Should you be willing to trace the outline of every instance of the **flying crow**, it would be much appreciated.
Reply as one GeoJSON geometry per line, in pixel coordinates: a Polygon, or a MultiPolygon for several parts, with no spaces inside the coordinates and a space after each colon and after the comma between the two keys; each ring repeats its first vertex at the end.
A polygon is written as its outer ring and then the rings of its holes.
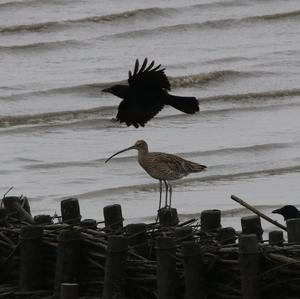
{"type": "Polygon", "coordinates": [[[132,125],[137,128],[143,126],[159,112],[162,110],[165,105],[169,105],[187,114],[192,114],[199,111],[199,103],[195,97],[185,97],[175,96],[168,93],[171,89],[170,83],[164,72],[165,69],[160,67],[162,65],[154,66],[154,60],[149,65],[146,57],[139,68],[139,61],[136,60],[133,73],[129,71],[128,85],[115,85],[103,90],[103,92],[108,92],[123,99],[118,108],[116,119],[122,123],[124,122],[128,126],[132,125]]]}

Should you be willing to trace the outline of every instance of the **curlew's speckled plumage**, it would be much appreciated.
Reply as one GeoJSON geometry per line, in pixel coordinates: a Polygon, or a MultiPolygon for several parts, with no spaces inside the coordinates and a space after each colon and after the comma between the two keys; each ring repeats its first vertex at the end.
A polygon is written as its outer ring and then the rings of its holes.
{"type": "Polygon", "coordinates": [[[129,150],[134,149],[138,150],[138,162],[147,173],[152,177],[160,181],[160,193],[159,210],[161,206],[162,186],[162,182],[164,182],[166,189],[166,193],[165,206],[171,206],[172,187],[169,181],[176,180],[188,175],[189,174],[195,172],[199,172],[205,170],[206,166],[189,161],[182,158],[176,155],[158,152],[149,152],[147,143],[143,140],[139,140],[132,146],[122,150],[114,154],[104,162],[108,162],[111,158],[121,153],[129,150]],[[169,205],[168,202],[168,190],[169,192],[169,205]]]}

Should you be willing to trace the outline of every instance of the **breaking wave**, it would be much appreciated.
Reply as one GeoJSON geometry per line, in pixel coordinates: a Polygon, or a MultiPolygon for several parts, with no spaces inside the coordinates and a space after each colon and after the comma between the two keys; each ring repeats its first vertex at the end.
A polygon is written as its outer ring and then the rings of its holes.
{"type": "MultiPolygon", "coordinates": [[[[268,153],[275,150],[292,147],[296,145],[296,143],[270,143],[266,144],[260,144],[242,147],[223,148],[223,149],[201,151],[185,152],[179,152],[174,154],[184,157],[201,157],[218,156],[231,155],[237,153],[242,154],[246,154],[250,153],[253,154],[257,154],[268,153]]],[[[107,158],[100,158],[100,159],[84,161],[53,162],[49,163],[43,163],[37,160],[30,160],[31,164],[23,166],[26,169],[50,169],[61,168],[84,167],[89,167],[101,164],[103,165],[107,158]]],[[[131,156],[120,157],[116,157],[109,163],[121,163],[136,162],[136,154],[131,156]]]]}
{"type": "MultiPolygon", "coordinates": [[[[254,76],[259,76],[259,72],[245,72],[230,70],[222,70],[205,73],[196,74],[181,76],[173,77],[169,77],[170,83],[173,88],[183,88],[187,87],[200,86],[207,83],[212,82],[236,79],[254,76]]],[[[125,81],[114,81],[116,82],[98,83],[94,83],[78,85],[64,87],[52,89],[31,92],[16,94],[6,97],[0,97],[0,100],[16,100],[20,98],[31,96],[48,95],[55,94],[78,93],[86,93],[97,92],[99,95],[99,91],[107,87],[115,84],[119,84],[126,83],[125,81]]]]}
{"type": "Polygon", "coordinates": [[[267,21],[280,21],[283,19],[289,19],[298,18],[300,14],[300,11],[293,11],[289,12],[281,13],[276,14],[266,15],[253,16],[241,18],[232,18],[209,21],[206,21],[199,23],[196,22],[192,23],[179,24],[167,26],[160,26],[155,28],[149,29],[144,29],[124,32],[110,35],[110,36],[119,38],[138,37],[150,35],[160,33],[165,33],[174,32],[178,33],[182,31],[182,32],[186,33],[187,30],[195,30],[216,29],[223,30],[232,27],[257,24],[258,21],[262,22],[267,21]]]}
{"type": "Polygon", "coordinates": [[[188,115],[183,113],[161,116],[156,118],[157,122],[158,121],[172,120],[181,122],[183,118],[185,120],[189,119],[191,121],[196,120],[196,118],[201,117],[202,119],[206,118],[210,118],[214,116],[229,116],[233,114],[241,113],[258,112],[256,113],[267,111],[276,110],[280,110],[284,107],[287,108],[298,107],[300,106],[300,102],[294,103],[289,102],[285,103],[280,102],[275,104],[271,103],[264,103],[263,105],[257,106],[251,105],[253,106],[245,106],[225,108],[219,108],[207,109],[205,110],[200,107],[201,114],[188,115]]]}
{"type": "MultiPolygon", "coordinates": [[[[278,175],[283,175],[291,173],[300,172],[300,165],[294,165],[294,166],[278,168],[274,169],[268,169],[248,172],[244,172],[231,174],[218,175],[214,175],[196,178],[186,178],[176,182],[177,186],[181,185],[183,186],[189,184],[197,184],[201,182],[201,184],[214,184],[218,182],[227,181],[238,180],[251,179],[259,177],[264,177],[278,175]]],[[[73,195],[74,197],[87,199],[92,198],[103,196],[113,196],[130,192],[136,192],[158,190],[158,185],[155,181],[154,183],[134,185],[124,186],[119,187],[115,188],[109,188],[98,190],[96,190],[84,193],[73,195]]]]}
{"type": "MultiPolygon", "coordinates": [[[[283,90],[258,93],[253,93],[226,95],[222,95],[204,98],[199,99],[202,112],[192,117],[185,114],[180,114],[173,112],[176,114],[157,116],[156,121],[163,122],[168,119],[178,119],[179,122],[184,118],[201,118],[240,112],[264,111],[272,109],[280,109],[283,107],[297,107],[300,105],[299,101],[293,101],[292,96],[300,96],[300,90],[295,89],[291,90],[283,90]],[[240,101],[242,105],[227,108],[219,107],[211,108],[203,108],[205,103],[216,102],[221,101],[240,101]],[[286,101],[272,101],[277,98],[286,98],[286,101]],[[271,101],[261,103],[262,99],[267,99],[271,101]],[[260,101],[260,106],[255,105],[256,100],[260,101]],[[248,105],[243,105],[243,101],[247,101],[248,105]],[[249,100],[253,101],[249,107],[249,100]]],[[[102,106],[89,109],[85,109],[34,114],[10,116],[0,116],[0,128],[6,128],[26,126],[35,126],[56,125],[61,126],[74,125],[74,127],[86,127],[90,128],[94,125],[99,128],[100,121],[103,121],[102,128],[107,128],[113,125],[111,119],[117,111],[117,105],[113,106],[102,106]]],[[[39,95],[44,93],[67,92],[89,92],[95,88],[99,94],[99,84],[93,85],[85,85],[32,93],[26,96],[39,95]]],[[[191,83],[191,81],[180,78],[175,79],[178,80],[176,84],[181,87],[191,83]]],[[[206,80],[198,78],[198,84],[206,80]]],[[[6,99],[18,98],[18,96],[12,96],[6,99]]]]}
{"type": "Polygon", "coordinates": [[[39,96],[47,95],[68,94],[74,94],[72,93],[79,94],[89,94],[95,92],[99,93],[102,89],[108,86],[121,83],[122,82],[110,82],[108,83],[97,83],[83,84],[71,86],[56,88],[37,91],[23,93],[19,93],[11,95],[6,97],[4,96],[0,97],[0,100],[14,100],[23,99],[24,97],[39,96]]]}
{"type": "Polygon", "coordinates": [[[27,31],[30,32],[35,32],[49,30],[55,30],[62,29],[66,27],[78,24],[93,23],[102,23],[134,18],[155,17],[159,17],[168,13],[172,12],[172,10],[176,11],[176,9],[168,8],[169,9],[159,8],[147,8],[145,9],[138,9],[130,11],[127,11],[120,13],[105,15],[96,16],[92,16],[76,19],[56,21],[45,22],[41,23],[29,24],[15,25],[17,26],[0,27],[0,33],[15,33],[27,31]]]}
{"type": "Polygon", "coordinates": [[[4,46],[0,46],[0,51],[10,51],[8,52],[15,51],[22,51],[31,50],[29,51],[36,50],[42,51],[45,50],[56,50],[60,48],[63,48],[67,46],[75,46],[77,47],[83,45],[83,43],[75,40],[62,40],[64,41],[44,42],[40,42],[27,44],[21,45],[4,46]]]}
{"type": "Polygon", "coordinates": [[[201,102],[220,101],[237,101],[251,99],[273,98],[281,98],[295,96],[300,96],[300,89],[289,89],[287,90],[280,90],[270,91],[255,93],[231,94],[233,95],[222,95],[214,96],[203,98],[202,97],[201,102]]]}
{"type": "MultiPolygon", "coordinates": [[[[34,32],[63,29],[73,25],[79,25],[87,23],[101,23],[132,19],[141,18],[148,18],[152,17],[155,18],[165,16],[169,16],[169,14],[180,11],[179,9],[173,8],[162,8],[152,7],[154,8],[138,9],[114,14],[95,16],[91,16],[77,19],[53,21],[31,24],[25,24],[13,26],[0,27],[0,33],[9,33],[34,32]]],[[[111,36],[123,37],[149,34],[157,32],[170,31],[177,31],[191,29],[207,29],[211,28],[218,29],[224,29],[229,27],[247,24],[251,23],[254,24],[258,21],[275,21],[285,19],[291,19],[299,17],[300,13],[300,9],[296,11],[292,11],[272,14],[252,16],[241,18],[233,18],[209,21],[198,23],[191,23],[157,27],[152,29],[145,29],[115,34],[111,36]]],[[[193,9],[193,6],[189,7],[193,9]]]]}
{"type": "Polygon", "coordinates": [[[90,118],[99,118],[99,116],[110,114],[116,108],[112,106],[103,107],[98,107],[90,109],[82,110],[65,111],[53,112],[37,114],[30,115],[12,116],[6,116],[0,117],[0,128],[6,127],[17,126],[32,125],[43,124],[54,122],[59,122],[74,121],[79,119],[82,120],[90,118]]]}
{"type": "MultiPolygon", "coordinates": [[[[284,148],[288,148],[293,146],[298,143],[268,143],[266,144],[260,144],[248,146],[240,147],[225,148],[214,150],[199,151],[187,152],[177,152],[173,154],[178,155],[184,157],[203,157],[216,156],[232,154],[239,153],[259,153],[268,152],[284,148]]],[[[123,163],[137,160],[136,159],[136,155],[120,157],[116,157],[109,163],[123,163]]],[[[105,162],[106,159],[99,159],[98,162],[105,162]]]]}
{"type": "Polygon", "coordinates": [[[230,79],[236,79],[246,77],[255,76],[259,75],[256,73],[246,72],[230,70],[223,70],[219,71],[215,71],[207,73],[190,75],[175,77],[169,77],[169,78],[172,88],[190,87],[207,83],[211,81],[214,81],[230,79]]]}
{"type": "Polygon", "coordinates": [[[6,8],[9,9],[13,9],[27,7],[31,5],[34,5],[39,4],[37,5],[46,4],[50,5],[52,4],[56,5],[56,1],[48,0],[18,0],[14,1],[4,1],[1,3],[0,4],[0,9],[2,10],[6,8]]]}
{"type": "MultiPolygon", "coordinates": [[[[290,143],[272,143],[268,144],[261,144],[252,146],[242,147],[227,148],[215,150],[202,151],[186,152],[175,153],[176,155],[183,156],[190,156],[188,157],[198,156],[205,157],[219,155],[217,156],[223,155],[227,155],[233,153],[250,153],[248,152],[254,153],[269,152],[269,151],[288,147],[294,144],[290,143]]],[[[25,168],[32,169],[37,169],[60,168],[76,167],[78,166],[82,167],[95,165],[95,163],[104,163],[106,159],[105,158],[101,159],[80,162],[76,161],[62,162],[47,163],[43,163],[33,164],[25,166],[25,168]]],[[[131,162],[136,160],[136,156],[127,156],[125,157],[115,157],[111,163],[120,163],[131,162]]]]}

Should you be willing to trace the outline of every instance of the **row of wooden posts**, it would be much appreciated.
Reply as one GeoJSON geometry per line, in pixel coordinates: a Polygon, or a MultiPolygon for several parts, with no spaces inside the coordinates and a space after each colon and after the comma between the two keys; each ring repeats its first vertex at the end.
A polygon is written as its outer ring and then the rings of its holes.
{"type": "MultiPolygon", "coordinates": [[[[108,241],[107,245],[104,283],[101,298],[106,299],[119,299],[124,298],[126,291],[126,262],[129,250],[133,250],[147,261],[147,249],[142,245],[147,243],[146,223],[128,224],[123,230],[123,217],[120,205],[111,205],[104,208],[105,233],[108,241]]],[[[58,299],[77,299],[80,281],[76,281],[78,276],[80,255],[84,254],[80,247],[81,238],[79,226],[90,229],[97,229],[97,222],[91,219],[81,220],[79,203],[77,199],[72,198],[61,201],[61,221],[70,225],[69,229],[60,232],[58,240],[54,286],[54,296],[58,299]]],[[[5,208],[0,208],[0,222],[3,227],[8,215],[13,212],[26,223],[20,230],[20,270],[19,285],[21,290],[26,291],[39,290],[43,288],[43,225],[53,223],[51,217],[46,215],[31,216],[29,205],[21,205],[18,197],[5,197],[3,201],[5,208]]],[[[204,265],[200,243],[193,238],[192,227],[178,224],[177,210],[162,209],[159,213],[159,223],[166,228],[176,226],[175,233],[181,239],[180,246],[184,264],[185,299],[200,299],[205,298],[205,288],[204,265]]],[[[239,262],[241,277],[241,291],[243,299],[261,299],[260,274],[260,249],[259,245],[263,240],[263,231],[261,225],[260,217],[254,215],[241,218],[242,233],[238,234],[239,262]]],[[[163,235],[156,238],[157,295],[159,299],[171,299],[176,298],[175,289],[176,261],[175,252],[178,245],[173,237],[163,235]]],[[[202,211],[200,219],[201,231],[206,232],[216,232],[216,238],[221,246],[235,243],[237,233],[232,227],[221,228],[221,212],[217,210],[202,211]]],[[[300,219],[292,219],[287,222],[287,235],[289,243],[300,243],[300,219]]],[[[279,246],[284,243],[283,231],[274,230],[269,233],[269,244],[279,246]]]]}

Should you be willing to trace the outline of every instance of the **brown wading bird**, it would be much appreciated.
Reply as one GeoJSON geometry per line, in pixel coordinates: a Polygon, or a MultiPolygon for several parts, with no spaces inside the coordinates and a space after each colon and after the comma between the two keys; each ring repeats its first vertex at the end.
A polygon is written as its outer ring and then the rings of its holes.
{"type": "Polygon", "coordinates": [[[136,60],[133,74],[129,71],[128,85],[114,85],[101,91],[111,93],[114,95],[123,99],[118,108],[116,119],[122,123],[126,123],[128,126],[132,125],[137,128],[143,126],[159,112],[162,110],[165,105],[169,105],[187,114],[193,114],[199,111],[199,103],[195,97],[185,97],[175,96],[168,93],[171,89],[170,83],[164,72],[164,69],[159,65],[154,67],[154,60],[147,67],[147,59],[146,57],[141,67],[139,69],[139,61],[136,60]]]}
{"type": "Polygon", "coordinates": [[[169,181],[179,179],[191,173],[195,172],[199,172],[205,170],[206,166],[189,161],[182,158],[176,155],[158,152],[149,152],[147,143],[143,140],[139,140],[132,146],[122,150],[114,154],[105,161],[105,163],[115,156],[121,153],[129,150],[134,149],[138,150],[138,162],[150,176],[160,181],[160,190],[159,209],[161,208],[162,190],[162,182],[164,182],[166,190],[165,207],[171,207],[172,187],[169,181]],[[169,192],[169,205],[168,202],[168,190],[169,192]]]}

